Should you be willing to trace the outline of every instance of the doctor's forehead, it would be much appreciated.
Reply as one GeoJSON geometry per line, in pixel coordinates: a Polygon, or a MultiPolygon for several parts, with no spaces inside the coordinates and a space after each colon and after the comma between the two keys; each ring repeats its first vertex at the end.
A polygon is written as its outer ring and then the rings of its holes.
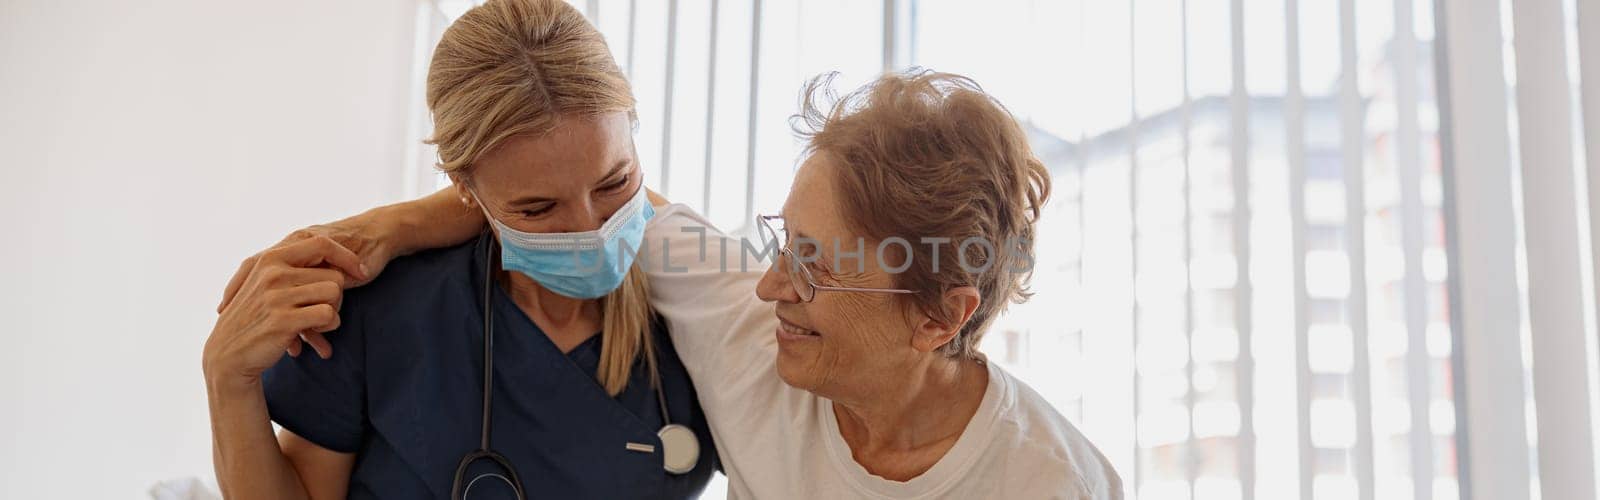
{"type": "Polygon", "coordinates": [[[561,118],[553,130],[540,134],[527,134],[510,137],[497,145],[475,163],[472,175],[482,180],[485,188],[492,185],[504,190],[536,192],[563,188],[567,185],[585,186],[613,173],[618,165],[629,166],[634,163],[630,121],[624,113],[590,118],[561,118]]]}
{"type": "Polygon", "coordinates": [[[632,157],[633,149],[631,121],[625,113],[618,112],[594,116],[563,116],[559,118],[555,127],[537,140],[528,151],[528,159],[562,165],[569,168],[582,166],[603,170],[620,159],[632,157]]]}

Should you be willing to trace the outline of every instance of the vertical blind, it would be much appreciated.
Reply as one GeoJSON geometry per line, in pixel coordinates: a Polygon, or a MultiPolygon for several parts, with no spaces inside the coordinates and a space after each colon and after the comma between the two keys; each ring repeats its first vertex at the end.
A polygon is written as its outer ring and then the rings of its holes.
{"type": "MultiPolygon", "coordinates": [[[[773,212],[783,203],[801,145],[788,128],[805,78],[839,70],[839,90],[847,91],[884,71],[919,66],[971,76],[1024,123],[1037,154],[1051,168],[1055,193],[1040,223],[1032,301],[1014,307],[994,325],[981,348],[1064,412],[1116,464],[1133,499],[1595,498],[1595,409],[1594,259],[1588,243],[1597,206],[1586,201],[1598,178],[1584,171],[1600,133],[1582,128],[1583,118],[1600,119],[1600,94],[1579,91],[1600,81],[1600,11],[1568,0],[994,0],[978,3],[942,0],[568,0],[600,28],[635,88],[640,124],[635,139],[650,187],[703,212],[725,230],[746,231],[753,214],[773,212]]],[[[441,31],[473,0],[419,1],[412,141],[426,136],[429,120],[420,95],[428,56],[441,31]]],[[[433,151],[418,144],[402,176],[414,195],[448,183],[432,172],[433,151]]]]}
{"type": "Polygon", "coordinates": [[[1463,441],[1470,451],[1462,469],[1471,482],[1463,485],[1476,498],[1596,498],[1595,396],[1594,261],[1590,236],[1599,206],[1588,195],[1600,175],[1595,166],[1600,137],[1594,137],[1595,99],[1600,99],[1600,80],[1580,78],[1598,69],[1594,4],[1558,0],[1438,1],[1439,25],[1446,57],[1441,58],[1439,86],[1447,141],[1449,232],[1457,250],[1451,255],[1452,283],[1465,376],[1456,394],[1465,399],[1463,441]]]}

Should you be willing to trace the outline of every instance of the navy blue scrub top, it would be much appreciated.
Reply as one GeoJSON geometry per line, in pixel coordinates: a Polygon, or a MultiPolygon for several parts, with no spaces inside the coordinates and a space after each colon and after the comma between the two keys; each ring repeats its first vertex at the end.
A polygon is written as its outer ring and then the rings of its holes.
{"type": "MultiPolygon", "coordinates": [[[[297,435],[330,450],[357,454],[348,492],[350,498],[447,498],[460,457],[478,448],[480,436],[483,325],[481,304],[485,250],[492,242],[487,234],[464,244],[397,259],[370,285],[347,291],[341,310],[342,327],[326,336],[334,347],[332,359],[322,360],[308,350],[296,359],[286,356],[262,376],[271,419],[297,435]]],[[[700,459],[693,471],[679,476],[665,472],[657,432],[664,424],[642,357],[623,393],[611,398],[596,379],[602,336],[598,334],[565,354],[495,285],[492,290],[495,344],[492,447],[512,461],[530,498],[683,498],[697,496],[717,466],[714,445],[689,378],[659,321],[653,331],[661,379],[672,422],[692,428],[700,441],[700,459]],[[628,442],[655,446],[652,453],[627,450],[628,442]]],[[[499,492],[486,480],[472,490],[472,499],[499,492]]]]}

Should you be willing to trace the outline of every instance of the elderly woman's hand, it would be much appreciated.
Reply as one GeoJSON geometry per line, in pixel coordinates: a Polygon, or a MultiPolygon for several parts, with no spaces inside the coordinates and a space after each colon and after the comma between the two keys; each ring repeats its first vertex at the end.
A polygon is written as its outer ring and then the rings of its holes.
{"type": "Polygon", "coordinates": [[[220,314],[233,299],[242,283],[265,253],[303,241],[318,238],[327,238],[357,256],[360,264],[365,266],[371,273],[370,278],[347,282],[347,289],[363,285],[379,274],[386,264],[396,256],[389,232],[383,228],[391,222],[373,210],[365,213],[330,223],[311,226],[293,232],[271,247],[245,259],[227,284],[222,300],[216,308],[220,314]]]}
{"type": "MultiPolygon", "coordinates": [[[[246,258],[229,281],[217,310],[220,314],[234,301],[241,287],[266,254],[306,241],[325,239],[337,244],[330,246],[323,245],[308,247],[309,251],[321,253],[315,256],[328,263],[344,254],[352,254],[357,267],[366,270],[358,279],[353,271],[341,284],[345,289],[364,285],[379,274],[389,261],[397,255],[393,248],[393,220],[377,209],[328,224],[315,225],[292,232],[273,247],[246,258]]],[[[301,336],[323,357],[330,355],[331,345],[319,332],[307,331],[301,336]]],[[[292,342],[286,348],[290,355],[298,356],[301,346],[299,342],[292,342]]]]}
{"type": "MultiPolygon", "coordinates": [[[[208,380],[219,380],[223,377],[241,377],[233,380],[253,379],[275,363],[286,349],[297,354],[301,334],[308,332],[316,335],[336,329],[340,322],[338,311],[344,287],[353,280],[370,279],[357,254],[328,237],[313,236],[301,238],[257,254],[247,261],[245,276],[231,290],[230,302],[222,311],[204,349],[203,365],[208,380]]],[[[324,338],[323,346],[317,348],[324,357],[332,353],[324,338]]]]}

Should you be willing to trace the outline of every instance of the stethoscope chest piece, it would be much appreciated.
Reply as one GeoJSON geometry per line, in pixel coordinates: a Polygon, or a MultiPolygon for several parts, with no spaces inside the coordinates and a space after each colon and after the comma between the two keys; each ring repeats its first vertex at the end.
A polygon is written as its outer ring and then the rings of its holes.
{"type": "Polygon", "coordinates": [[[683,474],[692,471],[698,462],[700,451],[700,446],[695,434],[690,428],[677,424],[669,424],[658,430],[658,437],[662,444],[662,455],[664,468],[667,472],[675,474],[683,474]]]}

